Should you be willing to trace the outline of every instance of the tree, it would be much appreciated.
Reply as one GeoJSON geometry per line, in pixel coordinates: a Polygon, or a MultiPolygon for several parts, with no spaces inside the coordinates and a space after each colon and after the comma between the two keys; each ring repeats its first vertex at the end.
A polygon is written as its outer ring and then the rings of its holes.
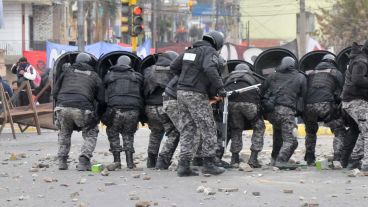
{"type": "Polygon", "coordinates": [[[322,39],[325,46],[333,46],[337,52],[338,51],[352,44],[353,41],[360,43],[367,39],[368,29],[368,0],[338,0],[335,5],[333,9],[329,11],[325,9],[320,9],[320,12],[316,15],[320,28],[317,33],[322,39]]]}

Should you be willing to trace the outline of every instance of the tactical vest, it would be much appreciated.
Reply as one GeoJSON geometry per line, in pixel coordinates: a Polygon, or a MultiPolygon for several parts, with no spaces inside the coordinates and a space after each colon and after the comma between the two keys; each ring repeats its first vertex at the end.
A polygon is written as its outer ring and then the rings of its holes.
{"type": "Polygon", "coordinates": [[[317,88],[315,89],[324,88],[328,88],[332,93],[336,88],[336,69],[324,69],[322,70],[314,70],[308,73],[307,72],[308,78],[308,88],[317,88]]]}
{"type": "Polygon", "coordinates": [[[70,94],[81,95],[88,99],[89,103],[93,103],[96,91],[97,80],[99,77],[96,72],[87,70],[81,70],[73,68],[71,68],[65,72],[64,79],[63,78],[62,86],[58,95],[61,96],[70,94]]]}
{"type": "Polygon", "coordinates": [[[167,87],[166,86],[170,81],[173,77],[174,76],[172,72],[170,70],[170,66],[165,66],[167,67],[155,65],[153,67],[152,76],[152,80],[157,84],[163,88],[167,87]]]}
{"type": "MultiPolygon", "coordinates": [[[[182,71],[179,78],[179,84],[183,86],[194,87],[200,81],[200,73],[203,73],[202,64],[202,59],[203,61],[202,53],[205,51],[200,47],[196,47],[188,50],[184,52],[182,67],[182,71]]],[[[208,79],[207,82],[208,84],[208,79]]]]}
{"type": "Polygon", "coordinates": [[[141,84],[143,80],[143,78],[134,72],[122,72],[124,73],[116,72],[111,72],[110,76],[111,80],[111,82],[107,82],[107,91],[108,101],[112,98],[116,96],[128,96],[132,97],[141,98],[140,93],[141,88],[141,84]]]}
{"type": "Polygon", "coordinates": [[[247,84],[249,86],[257,84],[257,82],[254,77],[253,77],[248,73],[250,72],[240,71],[233,71],[226,80],[225,83],[225,87],[231,84],[239,82],[243,82],[247,84]]]}
{"type": "Polygon", "coordinates": [[[364,63],[368,70],[368,62],[367,58],[358,56],[351,61],[347,70],[346,69],[345,77],[345,81],[342,94],[342,100],[345,101],[350,101],[356,99],[361,99],[368,100],[368,89],[360,87],[357,86],[353,84],[352,79],[352,71],[354,66],[358,63],[364,63]]]}

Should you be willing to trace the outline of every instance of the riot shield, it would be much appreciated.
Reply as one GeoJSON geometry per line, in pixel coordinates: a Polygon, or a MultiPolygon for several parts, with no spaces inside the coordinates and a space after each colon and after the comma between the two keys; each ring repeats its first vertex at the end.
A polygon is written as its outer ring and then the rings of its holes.
{"type": "MultiPolygon", "coordinates": [[[[69,64],[71,65],[75,63],[76,56],[81,52],[77,51],[73,51],[71,52],[67,52],[63,54],[55,61],[52,71],[52,76],[53,84],[55,83],[62,72],[62,68],[65,64],[69,64]]],[[[97,66],[97,58],[95,57],[91,54],[88,54],[92,57],[93,61],[93,65],[97,66]]],[[[96,70],[96,67],[95,68],[96,70]]]]}
{"type": "Polygon", "coordinates": [[[235,67],[239,64],[244,64],[248,65],[251,70],[254,71],[254,66],[250,63],[246,61],[242,60],[228,60],[226,64],[228,71],[230,74],[233,70],[234,72],[235,67]]]}
{"type": "Polygon", "coordinates": [[[144,69],[145,69],[153,65],[155,65],[158,59],[159,53],[157,54],[149,55],[142,60],[139,68],[139,71],[143,74],[144,69]]]}
{"type": "Polygon", "coordinates": [[[339,52],[337,56],[336,61],[338,68],[342,74],[345,74],[345,72],[347,69],[349,65],[350,59],[349,60],[349,55],[351,51],[351,47],[350,46],[346,48],[339,52]]]}
{"type": "MultiPolygon", "coordinates": [[[[80,52],[78,51],[73,51],[71,52],[67,52],[61,55],[55,62],[51,73],[52,75],[52,88],[53,88],[63,71],[63,67],[66,66],[74,64],[77,56],[80,52]]],[[[97,60],[97,58],[91,54],[89,54],[92,58],[95,71],[96,70],[97,60]]],[[[52,97],[53,103],[53,107],[54,109],[56,105],[55,98],[57,97],[52,97]]],[[[53,117],[53,118],[55,124],[55,113],[53,117]]]]}
{"type": "Polygon", "coordinates": [[[131,60],[131,66],[135,71],[139,71],[139,69],[141,62],[141,58],[140,58],[135,54],[130,52],[122,51],[113,51],[102,56],[99,60],[97,66],[97,72],[102,79],[108,71],[111,66],[115,65],[117,61],[120,56],[124,55],[128,56],[131,60]]]}
{"type": "Polygon", "coordinates": [[[320,50],[316,51],[312,51],[306,54],[300,59],[299,64],[299,70],[303,72],[306,72],[310,70],[314,70],[316,66],[320,63],[322,59],[325,55],[330,54],[336,57],[335,54],[325,50],[320,50]]]}
{"type": "Polygon", "coordinates": [[[296,60],[296,62],[298,62],[297,57],[290,51],[286,49],[280,48],[272,48],[262,52],[257,58],[255,61],[254,68],[255,72],[265,77],[274,72],[275,72],[275,69],[280,63],[283,58],[289,56],[296,60]]]}

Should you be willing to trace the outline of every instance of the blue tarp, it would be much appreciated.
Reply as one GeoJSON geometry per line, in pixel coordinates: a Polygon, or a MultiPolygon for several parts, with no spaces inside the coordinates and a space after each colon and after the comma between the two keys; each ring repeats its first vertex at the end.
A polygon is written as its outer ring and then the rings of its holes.
{"type": "MultiPolygon", "coordinates": [[[[77,51],[79,47],[75,46],[63,45],[47,41],[46,46],[46,51],[47,67],[52,68],[57,58],[66,52],[71,51],[77,51]]],[[[99,58],[105,54],[115,51],[126,51],[131,52],[131,47],[123,47],[119,45],[115,44],[112,44],[104,42],[100,42],[90,45],[85,46],[85,51],[93,55],[98,59],[99,58]]],[[[137,55],[142,58],[142,59],[150,54],[151,44],[151,40],[146,40],[137,50],[137,55]]]]}

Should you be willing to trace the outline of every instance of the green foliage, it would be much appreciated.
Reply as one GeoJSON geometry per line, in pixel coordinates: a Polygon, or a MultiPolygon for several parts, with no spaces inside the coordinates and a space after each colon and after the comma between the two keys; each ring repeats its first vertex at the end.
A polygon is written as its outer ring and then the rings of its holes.
{"type": "Polygon", "coordinates": [[[321,27],[317,33],[322,39],[325,46],[331,46],[335,47],[336,52],[337,51],[352,44],[354,41],[358,42],[362,42],[367,39],[368,29],[368,0],[338,0],[334,6],[332,10],[320,9],[320,11],[317,15],[317,20],[321,27]]]}

